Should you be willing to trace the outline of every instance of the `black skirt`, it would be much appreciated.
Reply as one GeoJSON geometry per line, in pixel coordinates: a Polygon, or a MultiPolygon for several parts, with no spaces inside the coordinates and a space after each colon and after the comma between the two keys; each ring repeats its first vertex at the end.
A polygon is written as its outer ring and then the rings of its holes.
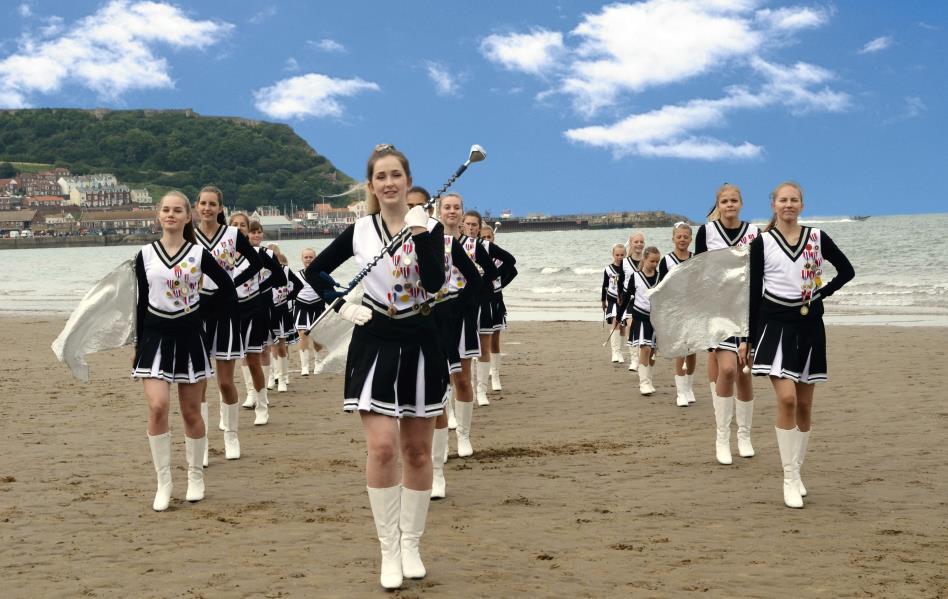
{"type": "Polygon", "coordinates": [[[754,347],[754,355],[752,373],[757,376],[771,376],[788,379],[801,383],[813,383],[828,381],[825,330],[822,318],[823,312],[822,302],[817,300],[812,303],[806,316],[801,315],[799,307],[784,306],[771,302],[765,298],[762,302],[754,347]]]}
{"type": "Polygon", "coordinates": [[[210,358],[217,360],[236,360],[244,357],[244,352],[239,309],[236,303],[225,304],[214,297],[201,295],[200,312],[203,322],[206,339],[210,352],[210,358]]]}
{"type": "Polygon", "coordinates": [[[634,311],[634,322],[630,332],[628,345],[636,347],[647,347],[656,348],[656,343],[655,334],[649,316],[641,312],[634,311]]]}
{"type": "Polygon", "coordinates": [[[497,291],[494,295],[494,308],[495,330],[507,330],[508,326],[506,317],[507,311],[504,301],[502,291],[497,291]]]}
{"type": "Polygon", "coordinates": [[[461,359],[470,359],[479,357],[481,352],[478,322],[480,309],[476,302],[465,303],[462,299],[460,304],[455,307],[453,328],[454,334],[454,341],[461,359]]]}
{"type": "Polygon", "coordinates": [[[174,319],[167,319],[148,314],[145,319],[142,336],[137,342],[132,374],[135,379],[154,378],[171,383],[194,383],[214,377],[214,372],[210,359],[202,321],[198,312],[174,319]]]}
{"type": "Polygon", "coordinates": [[[459,300],[455,298],[437,303],[431,315],[435,318],[437,328],[439,332],[437,337],[442,344],[442,348],[448,363],[449,373],[456,373],[461,371],[461,359],[459,349],[457,330],[460,328],[456,324],[457,320],[455,314],[459,300]]]}
{"type": "Polygon", "coordinates": [[[325,303],[321,300],[311,303],[306,303],[297,299],[294,304],[294,311],[293,309],[295,327],[299,332],[308,331],[317,318],[322,314],[325,309],[325,303]]]}
{"type": "Polygon", "coordinates": [[[447,360],[438,337],[438,330],[435,317],[418,314],[405,318],[393,319],[376,312],[367,324],[354,327],[347,357],[345,377],[344,411],[369,411],[395,417],[435,417],[443,413],[443,402],[449,379],[447,360]]]}
{"type": "Polygon", "coordinates": [[[269,309],[267,304],[258,297],[242,305],[243,310],[241,328],[244,341],[244,348],[246,353],[263,353],[265,347],[269,342],[271,337],[269,309]]]}
{"type": "Polygon", "coordinates": [[[282,339],[286,339],[290,331],[296,332],[294,320],[286,302],[282,304],[273,306],[270,311],[270,325],[273,338],[278,340],[282,339]]]}
{"type": "MultiPolygon", "coordinates": [[[[606,313],[606,322],[611,325],[614,324],[615,320],[618,310],[618,303],[616,298],[607,294],[607,300],[606,313]]],[[[625,324],[625,319],[622,319],[622,323],[625,324]]]]}
{"type": "Polygon", "coordinates": [[[499,329],[503,320],[502,315],[497,313],[498,308],[496,304],[493,291],[488,295],[483,296],[480,301],[480,311],[478,325],[479,333],[483,335],[491,334],[499,329]]]}

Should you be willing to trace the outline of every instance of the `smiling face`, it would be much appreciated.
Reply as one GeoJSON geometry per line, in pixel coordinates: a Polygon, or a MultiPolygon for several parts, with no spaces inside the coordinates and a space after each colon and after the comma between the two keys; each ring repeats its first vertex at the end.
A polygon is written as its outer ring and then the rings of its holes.
{"type": "Polygon", "coordinates": [[[690,227],[679,227],[674,229],[672,239],[676,250],[683,252],[688,250],[692,237],[692,232],[690,227]]]}
{"type": "Polygon", "coordinates": [[[717,200],[717,208],[722,219],[729,221],[739,219],[740,212],[742,205],[741,195],[737,190],[731,189],[723,190],[717,200]]]}
{"type": "Polygon", "coordinates": [[[316,256],[316,254],[314,250],[307,248],[302,251],[301,256],[301,260],[305,269],[307,267],[312,263],[316,256]]]}
{"type": "Polygon", "coordinates": [[[249,222],[249,218],[244,214],[236,214],[231,217],[230,222],[230,226],[238,227],[239,230],[245,237],[248,236],[249,222]]]}
{"type": "Polygon", "coordinates": [[[220,214],[223,208],[217,194],[209,191],[205,191],[200,193],[195,207],[198,217],[202,223],[208,224],[215,223],[218,215],[220,214]]]}
{"type": "Polygon", "coordinates": [[[248,238],[252,246],[259,247],[263,239],[264,235],[262,228],[260,228],[253,230],[249,231],[248,238]]]}
{"type": "Polygon", "coordinates": [[[629,245],[631,249],[631,254],[635,256],[640,256],[645,246],[645,242],[644,235],[638,233],[630,236],[629,241],[629,245]]]}
{"type": "Polygon", "coordinates": [[[185,224],[191,221],[190,206],[187,200],[179,196],[170,194],[163,197],[159,203],[158,214],[158,220],[163,230],[172,233],[177,233],[183,231],[185,224]]]}
{"type": "Polygon", "coordinates": [[[463,232],[470,237],[477,238],[480,231],[481,224],[480,219],[471,215],[463,217],[463,232]]]}
{"type": "Polygon", "coordinates": [[[441,222],[452,229],[460,224],[463,213],[463,207],[461,198],[457,196],[446,196],[441,199],[439,203],[439,214],[441,222]]]}
{"type": "Polygon", "coordinates": [[[375,195],[381,207],[394,207],[405,203],[408,189],[412,186],[411,178],[406,173],[401,161],[395,155],[387,155],[376,160],[373,166],[372,176],[368,183],[368,190],[375,195]]]}
{"type": "Polygon", "coordinates": [[[803,201],[799,189],[791,185],[783,185],[774,192],[771,206],[778,221],[787,224],[796,224],[799,216],[803,208],[803,201]]]}

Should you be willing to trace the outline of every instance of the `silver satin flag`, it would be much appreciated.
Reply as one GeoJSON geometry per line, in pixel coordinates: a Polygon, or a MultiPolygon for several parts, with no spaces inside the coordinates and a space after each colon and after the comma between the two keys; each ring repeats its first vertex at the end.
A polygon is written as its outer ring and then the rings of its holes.
{"type": "MultiPolygon", "coordinates": [[[[322,345],[327,353],[318,363],[314,369],[313,374],[327,373],[340,374],[344,372],[348,353],[348,349],[354,327],[353,323],[345,320],[334,311],[331,315],[326,316],[311,333],[311,338],[322,345]]],[[[346,295],[345,300],[352,303],[361,304],[363,293],[363,288],[361,283],[346,295]]],[[[373,313],[373,318],[379,317],[379,313],[373,313]]]]}
{"type": "Polygon", "coordinates": [[[56,356],[70,368],[74,376],[84,382],[89,382],[89,368],[84,356],[88,354],[121,347],[134,343],[136,323],[137,282],[134,269],[134,259],[128,259],[98,282],[86,294],[72,313],[63,330],[52,344],[52,349],[56,356]]]}
{"type": "Polygon", "coordinates": [[[709,250],[676,266],[660,284],[647,292],[651,305],[651,320],[661,354],[667,357],[682,357],[704,350],[729,337],[748,335],[749,294],[749,247],[709,250]]]}

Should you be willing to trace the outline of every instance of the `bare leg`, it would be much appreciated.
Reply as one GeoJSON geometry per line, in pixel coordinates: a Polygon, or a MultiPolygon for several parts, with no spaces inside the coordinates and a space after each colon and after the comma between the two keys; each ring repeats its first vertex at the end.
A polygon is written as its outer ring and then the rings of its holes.
{"type": "Polygon", "coordinates": [[[811,411],[815,385],[806,383],[798,383],[795,385],[796,393],[796,413],[795,411],[796,424],[801,432],[809,432],[811,427],[811,411]]]}
{"type": "Polygon", "coordinates": [[[399,482],[397,453],[399,446],[399,424],[397,419],[372,412],[360,412],[366,439],[367,449],[366,476],[367,486],[371,488],[388,488],[396,486],[399,482]]]}
{"type": "Polygon", "coordinates": [[[148,435],[153,436],[161,435],[169,431],[168,416],[169,412],[171,389],[170,384],[159,379],[145,378],[143,382],[145,396],[148,407],[148,424],[147,429],[148,435]]]}
{"type": "Polygon", "coordinates": [[[430,418],[403,418],[400,422],[400,442],[403,464],[402,483],[405,488],[421,491],[431,489],[432,479],[432,464],[431,447],[435,421],[430,418]]]}
{"type": "Polygon", "coordinates": [[[234,373],[236,364],[236,360],[216,360],[217,381],[225,404],[231,405],[237,403],[238,399],[237,390],[234,381],[234,373]]]}
{"type": "Polygon", "coordinates": [[[186,436],[194,439],[198,439],[205,436],[205,427],[200,408],[200,384],[180,383],[178,385],[179,405],[184,423],[186,436]]]}

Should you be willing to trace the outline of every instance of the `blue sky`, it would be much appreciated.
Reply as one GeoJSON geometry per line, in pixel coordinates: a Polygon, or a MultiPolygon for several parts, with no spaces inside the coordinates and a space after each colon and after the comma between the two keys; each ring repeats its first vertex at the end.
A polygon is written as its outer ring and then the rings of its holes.
{"type": "Polygon", "coordinates": [[[376,143],[394,143],[410,157],[416,183],[436,189],[464,159],[471,143],[483,144],[490,156],[455,185],[471,206],[494,211],[563,213],[662,209],[700,220],[711,206],[716,187],[727,180],[744,188],[745,217],[769,216],[768,192],[780,180],[795,179],[804,186],[809,214],[832,215],[944,212],[942,175],[948,165],[945,98],[948,94],[948,2],[922,1],[769,2],[761,0],[651,0],[623,3],[528,0],[513,2],[341,2],[212,0],[183,2],[5,0],[0,6],[0,107],[192,108],[204,115],[228,115],[285,122],[346,173],[361,178],[366,157],[376,143]]]}

